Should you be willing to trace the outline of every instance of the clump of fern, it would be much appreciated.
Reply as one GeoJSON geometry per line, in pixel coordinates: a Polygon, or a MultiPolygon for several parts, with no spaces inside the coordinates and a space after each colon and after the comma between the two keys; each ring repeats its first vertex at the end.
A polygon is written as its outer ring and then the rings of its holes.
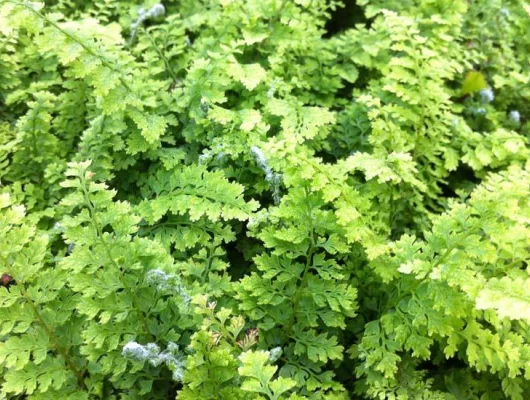
{"type": "Polygon", "coordinates": [[[263,0],[103,1],[56,0],[45,3],[1,0],[0,9],[0,267],[0,398],[60,399],[348,399],[523,399],[530,390],[528,316],[529,153],[530,71],[524,56],[530,51],[530,9],[524,1],[501,2],[360,0],[356,2],[263,0]]]}

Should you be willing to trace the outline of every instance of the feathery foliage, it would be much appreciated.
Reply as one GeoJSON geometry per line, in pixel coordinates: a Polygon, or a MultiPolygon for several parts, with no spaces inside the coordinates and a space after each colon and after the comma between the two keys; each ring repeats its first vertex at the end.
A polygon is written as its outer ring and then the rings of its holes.
{"type": "Polygon", "coordinates": [[[529,275],[530,197],[530,7],[525,1],[405,0],[171,0],[159,3],[153,0],[51,0],[44,3],[16,0],[0,0],[0,381],[0,399],[224,399],[235,400],[362,399],[525,400],[530,392],[530,279],[529,275]]]}

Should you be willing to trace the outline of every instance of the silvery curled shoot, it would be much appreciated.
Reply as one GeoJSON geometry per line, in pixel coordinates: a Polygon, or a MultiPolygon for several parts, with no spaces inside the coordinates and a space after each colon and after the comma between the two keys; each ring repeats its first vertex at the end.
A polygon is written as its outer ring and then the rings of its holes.
{"type": "Polygon", "coordinates": [[[530,393],[530,3],[524,0],[99,0],[0,0],[0,400],[529,400],[530,393]]]}

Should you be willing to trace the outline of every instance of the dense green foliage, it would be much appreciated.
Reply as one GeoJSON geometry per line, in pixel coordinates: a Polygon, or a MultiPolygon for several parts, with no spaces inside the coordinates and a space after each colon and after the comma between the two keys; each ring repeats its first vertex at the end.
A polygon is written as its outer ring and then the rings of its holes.
{"type": "Polygon", "coordinates": [[[366,399],[522,400],[530,397],[530,6],[523,0],[356,0],[169,0],[162,5],[150,0],[49,0],[46,5],[19,0],[0,1],[0,399],[366,399]]]}

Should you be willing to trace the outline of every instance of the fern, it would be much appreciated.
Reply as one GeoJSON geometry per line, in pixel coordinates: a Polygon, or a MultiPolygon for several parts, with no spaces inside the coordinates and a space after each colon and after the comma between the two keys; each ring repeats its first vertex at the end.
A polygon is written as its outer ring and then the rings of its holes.
{"type": "Polygon", "coordinates": [[[523,248],[517,243],[525,237],[527,208],[528,170],[514,167],[503,174],[493,175],[475,190],[466,204],[455,203],[448,212],[436,218],[431,232],[426,233],[424,241],[409,235],[389,245],[388,254],[373,261],[373,267],[385,282],[397,282],[389,287],[389,300],[378,320],[372,321],[357,350],[364,362],[359,372],[370,370],[367,381],[386,378],[389,392],[397,384],[396,375],[401,367],[399,351],[406,351],[419,360],[433,357],[435,351],[445,358],[457,357],[478,371],[489,371],[498,377],[507,396],[518,398],[514,393],[525,392],[526,384],[514,378],[525,371],[527,346],[523,339],[526,331],[525,296],[521,296],[527,283],[526,273],[519,268],[526,258],[523,248]],[[376,339],[385,343],[384,350],[378,350],[376,339]],[[508,331],[503,330],[507,323],[512,328],[508,331]],[[400,278],[404,273],[413,279],[400,278]],[[455,303],[459,304],[458,310],[453,307],[455,303]]]}
{"type": "Polygon", "coordinates": [[[524,1],[405,0],[337,1],[312,0],[46,1],[0,0],[0,330],[0,399],[134,399],[468,399],[523,400],[529,392],[528,231],[530,71],[528,67],[530,8],[524,1]]]}
{"type": "Polygon", "coordinates": [[[122,356],[122,347],[129,341],[158,342],[161,337],[167,343],[178,339],[180,330],[190,323],[185,317],[177,326],[167,322],[179,320],[180,310],[185,310],[189,296],[178,280],[170,285],[167,281],[175,269],[173,261],[161,247],[146,239],[132,238],[140,218],[130,214],[130,206],[124,202],[112,202],[113,193],[102,184],[91,181],[94,174],[88,170],[89,163],[71,164],[66,174],[71,177],[61,185],[78,189],[62,200],[62,205],[77,212],[71,216],[64,217],[61,223],[65,228],[64,240],[75,244],[73,252],[61,262],[61,268],[69,273],[68,282],[73,291],[81,295],[75,309],[89,321],[82,335],[83,343],[79,349],[91,363],[95,363],[101,375],[111,374],[117,388],[136,390],[138,394],[146,394],[145,382],[130,375],[126,360],[122,356]],[[138,389],[131,389],[135,384],[139,385],[138,389]]]}

